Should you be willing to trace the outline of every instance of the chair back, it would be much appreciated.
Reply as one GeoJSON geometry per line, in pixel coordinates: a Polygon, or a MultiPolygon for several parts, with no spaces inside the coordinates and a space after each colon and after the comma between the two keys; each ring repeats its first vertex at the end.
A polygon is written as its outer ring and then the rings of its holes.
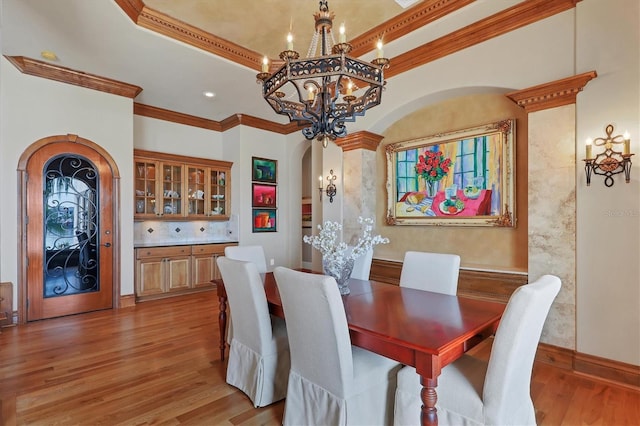
{"type": "Polygon", "coordinates": [[[452,254],[406,251],[401,271],[400,286],[452,295],[456,295],[457,291],[460,260],[460,256],[452,254]]]}
{"type": "Polygon", "coordinates": [[[353,361],[347,321],[343,303],[335,279],[329,276],[301,272],[282,267],[275,267],[274,274],[286,319],[291,359],[291,370],[307,380],[317,384],[338,397],[343,399],[353,379],[353,361]]]}
{"type": "Polygon", "coordinates": [[[530,384],[533,362],[545,320],[552,304],[561,287],[561,280],[556,276],[544,275],[535,282],[519,287],[510,298],[496,333],[490,357],[483,390],[483,398],[485,410],[485,419],[488,424],[511,424],[522,423],[526,417],[535,424],[535,414],[530,395],[530,384]]]}
{"type": "MultiPolygon", "coordinates": [[[[364,280],[369,280],[371,266],[373,254],[373,248],[371,248],[359,257],[355,259],[354,266],[352,272],[350,276],[352,278],[364,280]]],[[[353,247],[348,247],[353,251],[353,247]]]]}
{"type": "Polygon", "coordinates": [[[233,337],[256,352],[261,353],[269,346],[272,339],[272,326],[264,286],[257,268],[253,262],[249,262],[230,259],[226,257],[218,257],[217,263],[224,282],[233,323],[233,337]]]}
{"type": "Polygon", "coordinates": [[[245,261],[254,263],[256,266],[260,274],[265,274],[267,270],[266,258],[263,247],[259,245],[248,245],[244,246],[226,246],[224,252],[226,257],[230,259],[245,261]]]}

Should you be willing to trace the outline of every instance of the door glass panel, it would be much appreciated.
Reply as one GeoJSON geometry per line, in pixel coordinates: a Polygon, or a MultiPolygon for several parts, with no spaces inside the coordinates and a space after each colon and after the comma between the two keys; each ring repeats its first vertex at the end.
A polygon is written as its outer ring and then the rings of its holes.
{"type": "Polygon", "coordinates": [[[94,165],[83,157],[70,155],[62,155],[52,158],[46,165],[44,171],[44,201],[45,211],[43,228],[45,233],[44,244],[44,298],[99,291],[98,235],[99,212],[97,186],[98,173],[94,165]]]}

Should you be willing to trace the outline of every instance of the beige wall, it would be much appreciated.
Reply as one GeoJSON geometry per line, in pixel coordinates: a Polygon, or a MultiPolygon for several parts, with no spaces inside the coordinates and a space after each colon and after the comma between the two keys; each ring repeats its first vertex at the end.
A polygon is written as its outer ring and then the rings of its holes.
{"type": "Polygon", "coordinates": [[[0,83],[2,127],[0,131],[0,172],[2,176],[2,202],[0,206],[0,220],[2,255],[0,261],[0,281],[11,281],[14,285],[14,308],[17,308],[17,236],[17,167],[19,158],[27,147],[40,139],[55,135],[75,134],[96,143],[108,152],[117,164],[120,174],[120,216],[121,246],[121,295],[133,294],[133,222],[133,202],[132,168],[133,162],[133,104],[132,99],[23,74],[2,56],[1,61],[0,83]]]}
{"type": "Polygon", "coordinates": [[[375,258],[402,260],[406,250],[431,251],[460,254],[462,267],[527,272],[527,114],[502,94],[482,94],[462,97],[440,102],[412,113],[390,126],[384,134],[384,139],[377,151],[376,202],[376,215],[379,232],[390,239],[390,244],[376,247],[375,258]],[[493,122],[510,118],[516,118],[515,162],[516,166],[516,210],[517,226],[513,228],[479,227],[402,226],[385,226],[386,196],[386,164],[384,146],[388,144],[493,122]]]}

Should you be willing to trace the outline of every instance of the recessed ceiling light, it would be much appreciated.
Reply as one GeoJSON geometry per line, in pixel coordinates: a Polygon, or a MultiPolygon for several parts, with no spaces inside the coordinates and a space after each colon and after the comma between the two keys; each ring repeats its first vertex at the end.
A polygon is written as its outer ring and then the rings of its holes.
{"type": "Polygon", "coordinates": [[[41,57],[47,60],[52,61],[57,61],[58,59],[57,54],[56,56],[55,52],[45,50],[41,52],[41,57]]]}
{"type": "Polygon", "coordinates": [[[212,98],[215,97],[215,93],[210,91],[205,91],[204,90],[203,95],[208,98],[212,98]]]}

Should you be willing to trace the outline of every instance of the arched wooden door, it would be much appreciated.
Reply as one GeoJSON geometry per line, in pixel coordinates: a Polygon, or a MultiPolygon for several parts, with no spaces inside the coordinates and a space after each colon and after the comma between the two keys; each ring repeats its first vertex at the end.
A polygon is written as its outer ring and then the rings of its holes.
{"type": "Polygon", "coordinates": [[[81,138],[70,136],[48,138],[50,143],[42,143],[30,154],[26,163],[26,191],[21,192],[26,198],[25,249],[26,255],[24,295],[26,299],[26,321],[31,321],[112,308],[114,304],[114,236],[115,232],[114,197],[114,172],[109,160],[90,143],[77,143],[81,138]]]}

